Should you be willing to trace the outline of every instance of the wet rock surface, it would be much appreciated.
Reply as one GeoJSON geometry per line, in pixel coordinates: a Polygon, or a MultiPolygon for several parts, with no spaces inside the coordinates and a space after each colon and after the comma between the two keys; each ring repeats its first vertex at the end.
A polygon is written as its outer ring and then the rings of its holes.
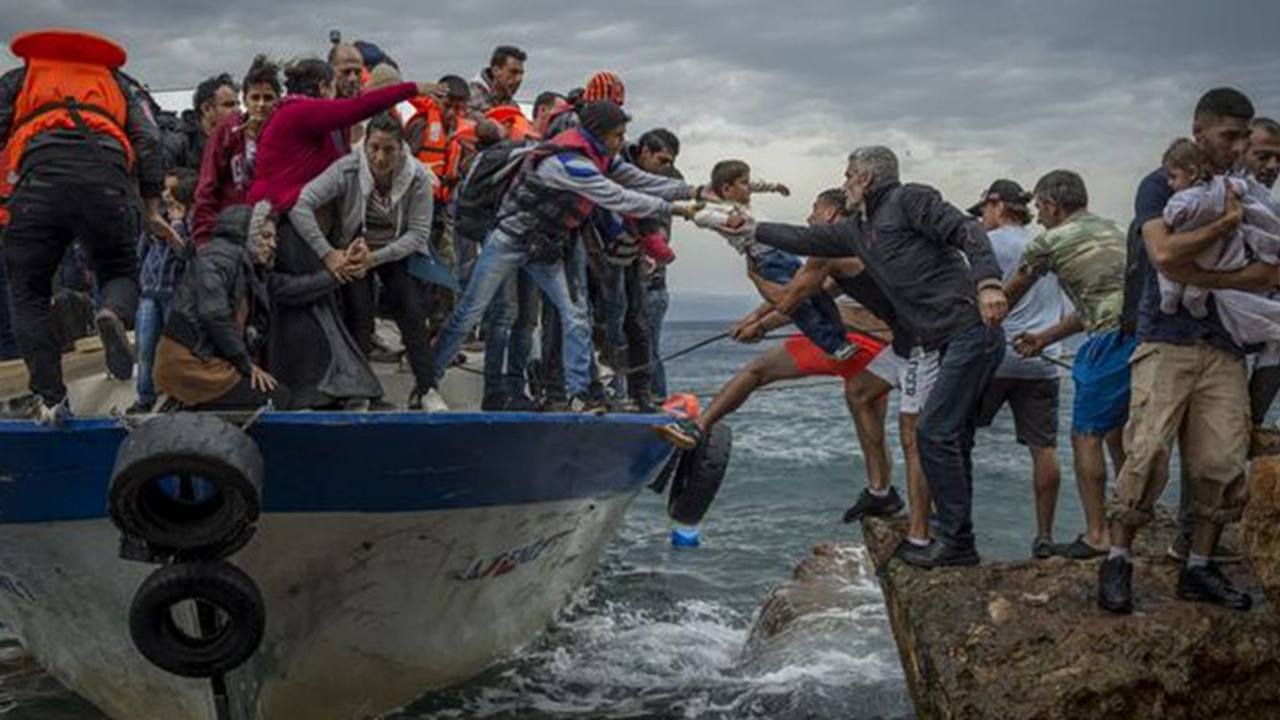
{"type": "MultiPolygon", "coordinates": [[[[1175,593],[1179,566],[1164,555],[1176,527],[1167,515],[1140,534],[1135,550],[1134,584],[1136,613],[1118,617],[1095,607],[1099,560],[1078,563],[1061,559],[990,564],[975,568],[919,570],[891,558],[905,527],[901,521],[868,520],[863,527],[866,544],[879,573],[888,614],[918,717],[922,720],[1064,720],[1110,718],[1157,718],[1177,720],[1207,718],[1280,718],[1280,618],[1274,610],[1276,580],[1270,580],[1272,604],[1266,601],[1246,562],[1223,568],[1232,581],[1256,594],[1254,610],[1241,612],[1177,600],[1175,593]]],[[[1267,519],[1271,551],[1280,550],[1280,491],[1272,483],[1267,519]]],[[[1278,554],[1270,554],[1270,570],[1259,575],[1274,578],[1278,554]]]]}
{"type": "Polygon", "coordinates": [[[1241,532],[1245,549],[1255,573],[1265,589],[1272,608],[1280,608],[1280,455],[1273,454],[1257,458],[1252,465],[1249,489],[1250,496],[1241,523],[1241,532]]]}

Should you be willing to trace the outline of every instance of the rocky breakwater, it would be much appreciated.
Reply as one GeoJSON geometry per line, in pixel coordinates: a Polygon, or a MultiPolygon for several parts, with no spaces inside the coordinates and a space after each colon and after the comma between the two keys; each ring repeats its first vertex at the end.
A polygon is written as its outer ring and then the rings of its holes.
{"type": "Polygon", "coordinates": [[[1280,717],[1280,618],[1275,611],[1280,549],[1280,487],[1270,482],[1267,511],[1252,508],[1253,530],[1244,532],[1255,557],[1271,564],[1258,572],[1270,589],[1271,603],[1264,601],[1261,585],[1244,563],[1225,568],[1231,580],[1254,592],[1258,601],[1249,613],[1177,600],[1175,595],[1178,567],[1164,555],[1175,526],[1166,516],[1140,535],[1135,551],[1135,615],[1118,617],[1095,607],[1098,562],[1040,561],[994,563],[974,568],[918,570],[890,558],[905,529],[900,521],[869,520],[863,524],[865,541],[879,574],[890,623],[919,720],[1079,720],[1146,718],[1167,720],[1220,719],[1264,720],[1280,717]]]}
{"type": "Polygon", "coordinates": [[[1241,524],[1244,546],[1255,574],[1263,585],[1273,610],[1280,610],[1280,430],[1255,432],[1252,450],[1255,458],[1251,465],[1248,501],[1241,524]]]}

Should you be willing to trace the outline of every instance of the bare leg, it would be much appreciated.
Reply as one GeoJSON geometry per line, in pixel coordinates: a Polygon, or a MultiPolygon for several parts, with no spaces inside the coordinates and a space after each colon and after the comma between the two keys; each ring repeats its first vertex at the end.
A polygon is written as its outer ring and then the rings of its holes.
{"type": "MultiPolygon", "coordinates": [[[[1126,458],[1126,454],[1123,444],[1123,426],[1108,432],[1105,437],[1105,442],[1112,461],[1113,469],[1113,477],[1118,477],[1120,470],[1123,466],[1126,458]]],[[[1167,459],[1164,465],[1163,472],[1167,473],[1167,459]]]]}
{"type": "Polygon", "coordinates": [[[919,414],[900,414],[900,433],[907,473],[909,513],[908,535],[912,538],[922,540],[930,538],[929,518],[931,507],[931,497],[920,460],[916,436],[916,427],[919,414]]]}
{"type": "Polygon", "coordinates": [[[768,349],[752,360],[724,386],[697,420],[698,427],[704,432],[721,419],[737,410],[750,396],[756,389],[782,380],[798,378],[802,376],[788,353],[782,347],[768,349]]]}
{"type": "Polygon", "coordinates": [[[1032,456],[1037,528],[1037,533],[1039,537],[1051,538],[1061,479],[1061,465],[1056,446],[1039,447],[1033,446],[1029,448],[1032,456]]]}
{"type": "Polygon", "coordinates": [[[1105,548],[1108,544],[1105,511],[1105,496],[1106,466],[1103,451],[1103,439],[1096,435],[1084,435],[1072,434],[1072,440],[1074,459],[1074,466],[1086,527],[1084,538],[1086,543],[1095,548],[1105,548]]]}
{"type": "Polygon", "coordinates": [[[888,492],[892,482],[891,461],[885,440],[885,422],[887,411],[887,393],[891,386],[870,373],[863,372],[845,381],[845,396],[865,460],[869,488],[878,492],[888,492]]]}

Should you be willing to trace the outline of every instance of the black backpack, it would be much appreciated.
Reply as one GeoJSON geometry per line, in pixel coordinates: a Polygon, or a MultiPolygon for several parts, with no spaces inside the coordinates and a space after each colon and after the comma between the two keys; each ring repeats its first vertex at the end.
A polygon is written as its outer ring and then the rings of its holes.
{"type": "Polygon", "coordinates": [[[500,219],[498,213],[502,200],[522,166],[528,151],[537,146],[532,143],[517,143],[509,141],[502,141],[480,152],[473,160],[466,174],[454,190],[454,233],[481,244],[500,219]]]}

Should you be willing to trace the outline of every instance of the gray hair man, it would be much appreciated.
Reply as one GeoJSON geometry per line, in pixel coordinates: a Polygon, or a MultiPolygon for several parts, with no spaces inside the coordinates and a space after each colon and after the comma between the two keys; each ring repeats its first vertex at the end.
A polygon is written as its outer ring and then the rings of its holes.
{"type": "MultiPolygon", "coordinates": [[[[916,566],[974,565],[979,562],[972,527],[972,483],[971,454],[979,402],[1005,352],[1004,336],[999,326],[1007,311],[1001,272],[988,238],[977,221],[946,201],[930,186],[901,183],[897,156],[885,146],[860,147],[849,156],[843,188],[851,208],[861,209],[860,214],[835,224],[809,227],[764,222],[750,230],[761,243],[801,255],[861,258],[872,286],[886,297],[903,332],[894,334],[894,353],[908,359],[913,353],[941,351],[936,379],[921,412],[917,428],[917,440],[928,488],[937,510],[937,538],[902,543],[896,556],[916,566]]],[[[927,512],[929,499],[912,509],[927,512]]]]}

